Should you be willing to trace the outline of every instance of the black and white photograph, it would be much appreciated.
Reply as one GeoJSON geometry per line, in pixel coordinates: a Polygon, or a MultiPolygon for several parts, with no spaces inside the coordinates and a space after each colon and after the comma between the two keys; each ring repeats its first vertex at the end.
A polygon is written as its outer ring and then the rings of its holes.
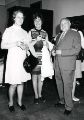
{"type": "Polygon", "coordinates": [[[0,0],[0,120],[84,120],[84,0],[0,0]]]}

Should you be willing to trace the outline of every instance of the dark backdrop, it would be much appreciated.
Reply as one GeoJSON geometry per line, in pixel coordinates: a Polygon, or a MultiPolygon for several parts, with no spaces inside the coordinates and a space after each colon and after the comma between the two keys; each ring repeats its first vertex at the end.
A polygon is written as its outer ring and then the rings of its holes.
{"type": "Polygon", "coordinates": [[[8,11],[8,22],[7,27],[11,26],[13,24],[12,17],[13,11],[18,10],[18,9],[22,10],[25,16],[25,19],[23,25],[22,24],[23,30],[24,28],[27,32],[28,31],[32,28],[34,27],[33,24],[33,18],[32,20],[33,15],[36,11],[41,12],[41,13],[43,17],[43,29],[47,31],[49,38],[50,42],[51,41],[53,33],[53,11],[51,10],[38,9],[34,8],[23,7],[15,6],[16,7],[9,8],[8,11]]]}

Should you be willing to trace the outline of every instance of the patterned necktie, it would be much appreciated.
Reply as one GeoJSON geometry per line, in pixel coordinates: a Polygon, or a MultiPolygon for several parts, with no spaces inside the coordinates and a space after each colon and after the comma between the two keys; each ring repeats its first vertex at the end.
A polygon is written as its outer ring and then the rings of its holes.
{"type": "Polygon", "coordinates": [[[63,39],[66,33],[67,32],[62,32],[60,36],[59,40],[57,44],[63,39]]]}
{"type": "Polygon", "coordinates": [[[60,39],[63,39],[65,35],[66,32],[62,32],[61,37],[60,35],[60,39]]]}

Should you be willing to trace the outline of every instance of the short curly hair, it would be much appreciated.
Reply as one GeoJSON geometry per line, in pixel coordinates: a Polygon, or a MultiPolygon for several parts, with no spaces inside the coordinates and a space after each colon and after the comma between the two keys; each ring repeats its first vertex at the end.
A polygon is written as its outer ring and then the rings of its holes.
{"type": "Polygon", "coordinates": [[[22,11],[21,10],[17,10],[13,12],[13,17],[12,15],[13,19],[13,21],[18,13],[22,13],[24,18],[24,15],[22,11]]]}

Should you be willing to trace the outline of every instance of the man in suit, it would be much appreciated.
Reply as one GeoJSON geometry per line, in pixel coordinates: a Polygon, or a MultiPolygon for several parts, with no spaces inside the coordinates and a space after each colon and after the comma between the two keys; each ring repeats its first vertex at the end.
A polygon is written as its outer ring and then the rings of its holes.
{"type": "Polygon", "coordinates": [[[61,105],[60,106],[64,105],[65,107],[64,115],[65,113],[65,115],[69,115],[71,112],[73,107],[72,94],[73,83],[74,79],[74,75],[76,63],[76,57],[80,51],[81,47],[81,38],[78,32],[75,31],[70,29],[71,24],[69,20],[67,18],[63,18],[60,22],[60,26],[62,33],[58,34],[56,38],[55,48],[53,48],[52,53],[53,57],[54,55],[54,60],[55,76],[56,81],[59,97],[59,102],[56,103],[55,106],[61,105]]]}

